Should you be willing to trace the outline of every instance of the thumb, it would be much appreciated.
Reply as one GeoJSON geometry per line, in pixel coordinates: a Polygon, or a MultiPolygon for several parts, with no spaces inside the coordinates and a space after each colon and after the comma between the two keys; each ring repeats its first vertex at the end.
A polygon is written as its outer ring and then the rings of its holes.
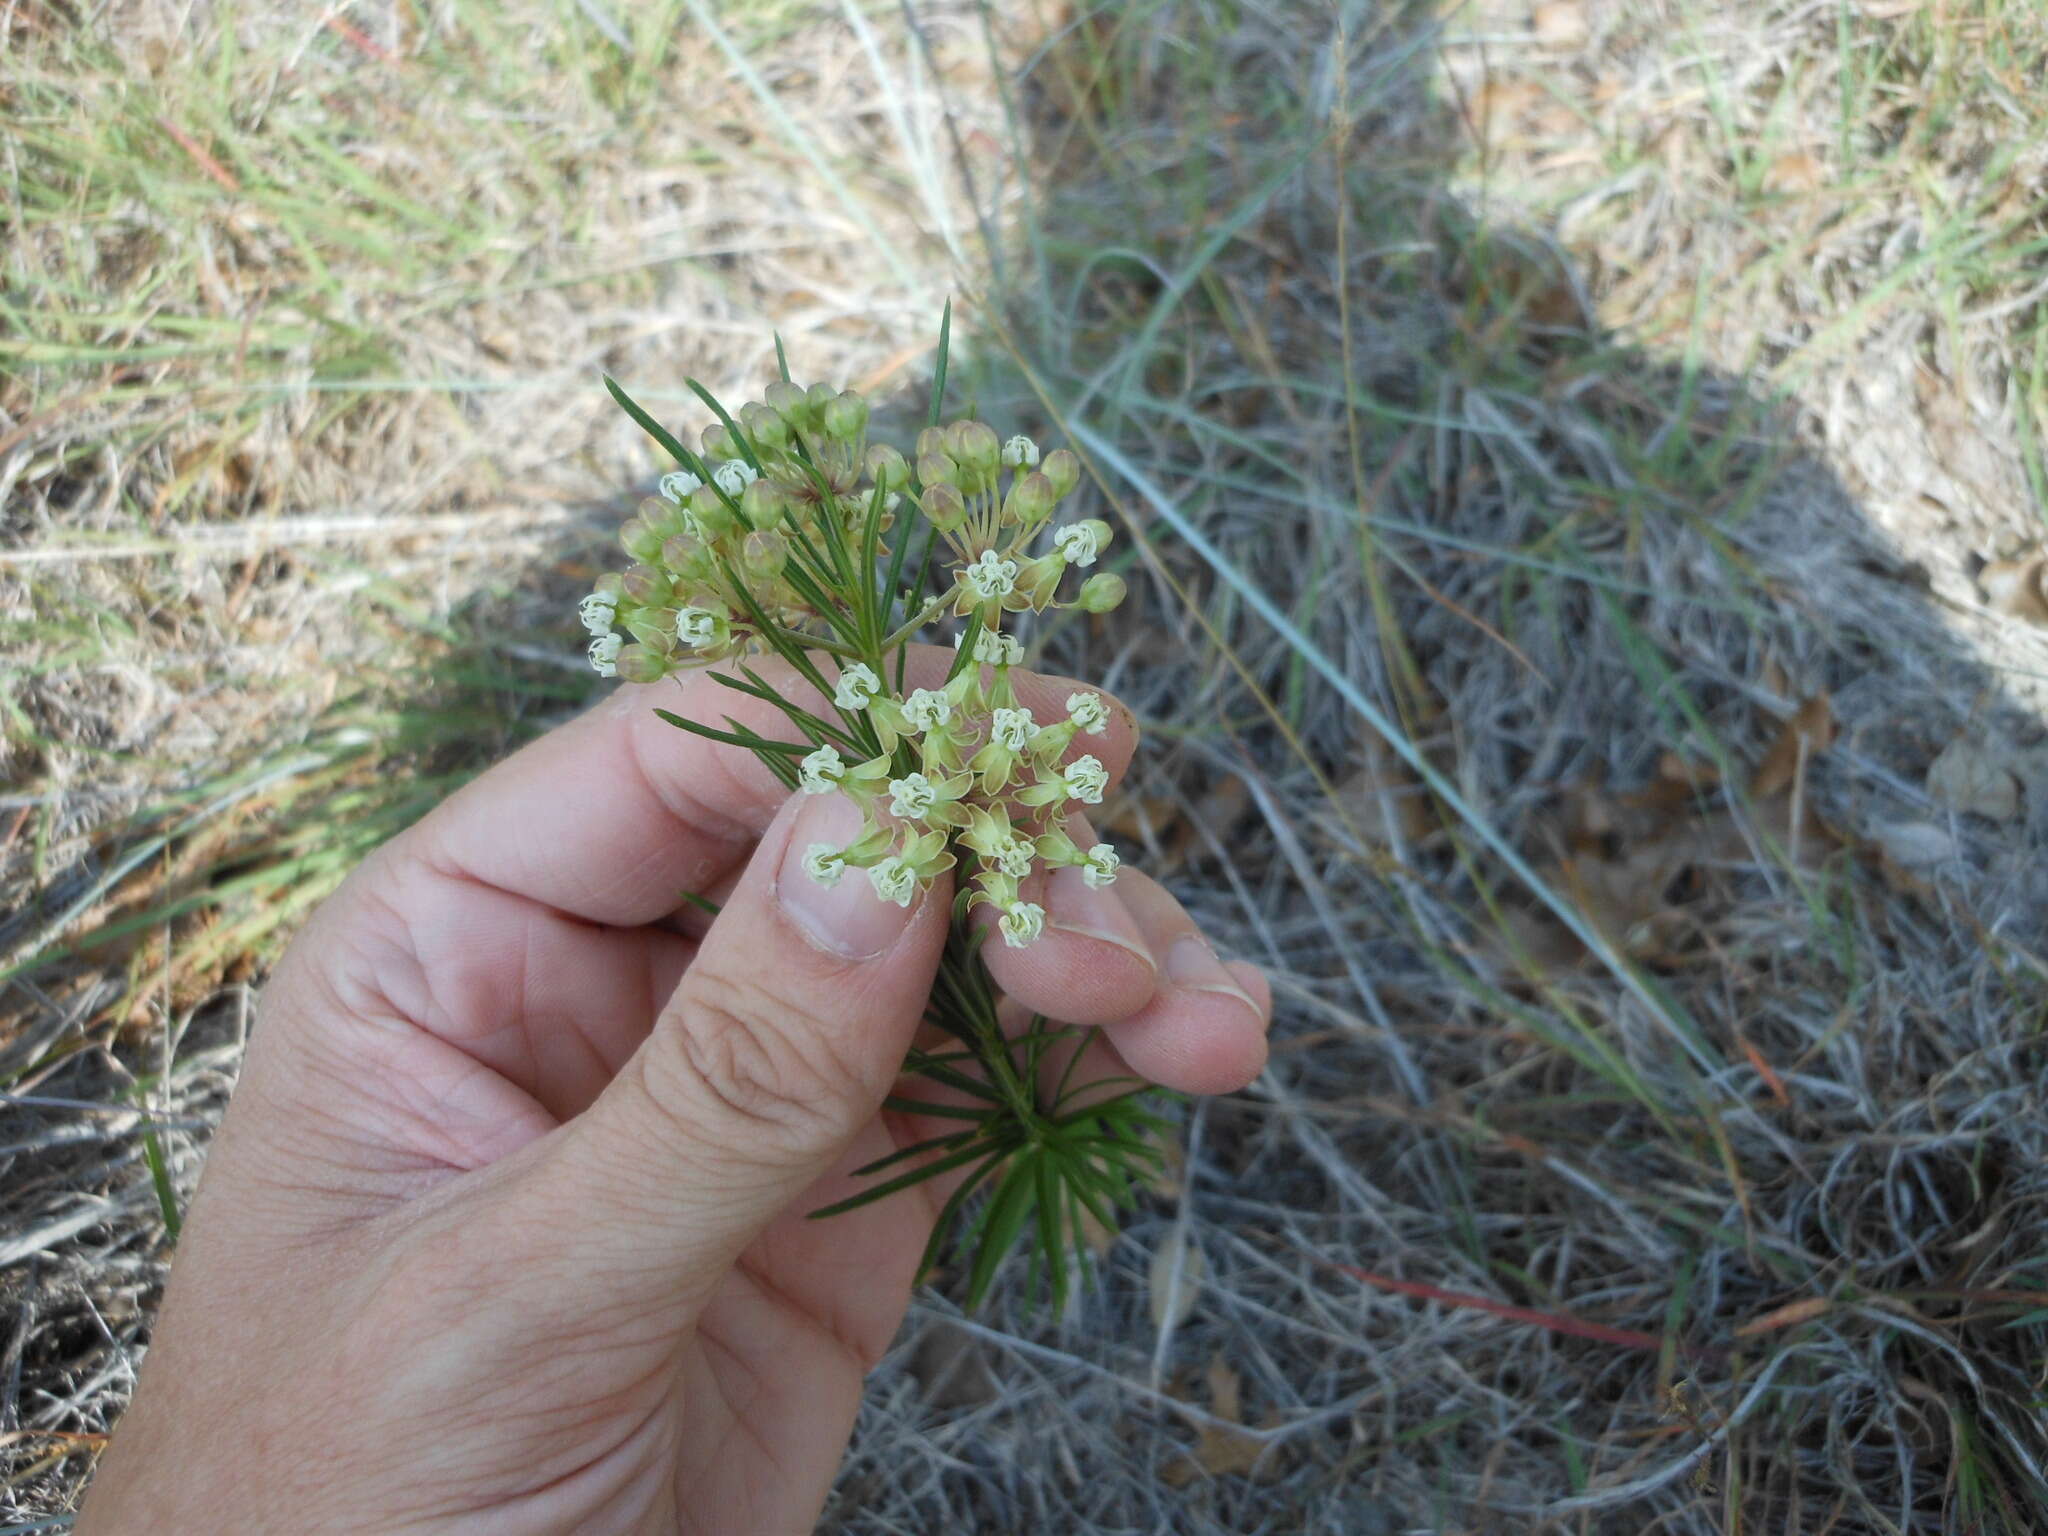
{"type": "Polygon", "coordinates": [[[751,1240],[825,1171],[881,1107],[922,1017],[947,931],[950,882],[945,879],[904,907],[880,899],[862,870],[848,870],[831,888],[820,884],[805,868],[806,854],[819,843],[836,850],[859,836],[864,818],[850,799],[797,794],[782,807],[647,1040],[592,1107],[565,1128],[534,1175],[552,1196],[539,1205],[572,1213],[586,1240],[598,1234],[623,1284],[644,1276],[656,1300],[709,1289],[751,1240]]]}

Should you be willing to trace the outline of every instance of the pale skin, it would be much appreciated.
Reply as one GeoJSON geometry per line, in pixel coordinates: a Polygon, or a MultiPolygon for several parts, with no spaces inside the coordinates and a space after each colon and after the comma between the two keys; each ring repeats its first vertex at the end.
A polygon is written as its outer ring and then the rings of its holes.
{"type": "MultiPolygon", "coordinates": [[[[542,1533],[805,1532],[814,1523],[847,1443],[864,1378],[899,1328],[938,1198],[928,1187],[819,1222],[805,1214],[859,1188],[850,1171],[924,1131],[879,1111],[918,1024],[943,942],[950,891],[944,882],[903,909],[880,902],[857,876],[824,891],[799,866],[810,843],[845,838],[852,809],[836,795],[793,797],[746,754],[676,732],[652,707],[714,720],[749,702],[700,678],[619,693],[486,774],[376,854],[318,911],[268,983],[247,1064],[188,1219],[137,1395],[98,1471],[77,1532],[542,1533]],[[714,893],[725,910],[708,926],[678,902],[683,890],[714,893]]],[[[1103,1067],[1199,1094],[1242,1087],[1263,1065],[1270,994],[1255,967],[1219,962],[1177,901],[1129,868],[1099,892],[1066,870],[1045,889],[1046,934],[1025,950],[987,947],[993,977],[1021,1009],[1103,1027],[1103,1067]]],[[[1128,713],[1113,705],[1109,732],[1084,744],[1119,776],[1134,747],[1128,713]]],[[[1053,718],[1075,683],[1018,677],[1023,699],[1053,718]]],[[[949,656],[921,653],[915,671],[940,674],[949,656]]]]}

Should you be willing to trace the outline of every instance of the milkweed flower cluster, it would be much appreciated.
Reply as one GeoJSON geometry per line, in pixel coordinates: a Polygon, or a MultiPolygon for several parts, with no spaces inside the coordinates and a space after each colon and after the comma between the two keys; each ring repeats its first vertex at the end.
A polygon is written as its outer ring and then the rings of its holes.
{"type": "Polygon", "coordinates": [[[732,663],[748,679],[747,657],[772,651],[799,666],[830,704],[816,713],[776,700],[809,739],[800,745],[753,741],[800,794],[843,793],[863,810],[863,830],[845,846],[812,845],[804,856],[811,877],[828,886],[858,874],[884,900],[906,905],[944,871],[961,867],[968,908],[991,907],[1003,942],[1021,948],[1041,936],[1046,913],[1023,893],[1035,872],[1072,866],[1098,888],[1115,880],[1119,860],[1107,845],[1079,846],[1067,829],[1072,809],[1100,804],[1109,775],[1091,746],[1110,725],[1103,697],[1085,689],[1065,698],[1063,713],[1042,719],[1019,698],[1011,677],[1024,649],[1005,621],[1062,607],[1102,614],[1123,600],[1123,579],[1105,570],[1068,582],[1097,564],[1113,537],[1106,521],[1057,516],[1081,478],[1077,457],[964,419],[922,431],[910,455],[868,438],[869,406],[859,393],[783,383],[708,429],[686,468],[667,475],[619,533],[631,566],[601,579],[579,608],[599,674],[647,684],[708,663],[732,663]],[[938,687],[902,687],[901,647],[948,620],[960,623],[952,674],[938,687]],[[914,568],[907,557],[914,543],[927,552],[914,568]]]}

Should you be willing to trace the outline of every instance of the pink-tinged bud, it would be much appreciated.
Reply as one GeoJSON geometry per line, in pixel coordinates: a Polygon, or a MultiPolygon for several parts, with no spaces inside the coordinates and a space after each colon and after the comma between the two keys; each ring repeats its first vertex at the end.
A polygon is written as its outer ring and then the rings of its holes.
{"type": "Polygon", "coordinates": [[[658,559],[662,541],[660,536],[643,518],[635,517],[623,524],[620,530],[620,542],[627,553],[637,561],[648,562],[658,559]]]}
{"type": "Polygon", "coordinates": [[[665,574],[649,565],[635,564],[622,574],[623,593],[635,603],[651,607],[657,607],[668,602],[672,594],[672,585],[665,574]]]}
{"type": "Polygon", "coordinates": [[[958,489],[949,483],[942,482],[934,484],[927,484],[920,499],[921,508],[934,527],[943,533],[954,531],[967,520],[967,508],[964,499],[958,489]]]}
{"type": "Polygon", "coordinates": [[[946,433],[945,429],[937,427],[929,427],[920,431],[915,446],[916,456],[920,459],[931,454],[948,454],[946,433]]]}
{"type": "Polygon", "coordinates": [[[788,559],[788,545],[785,536],[777,531],[762,530],[749,533],[741,543],[739,564],[743,573],[756,582],[770,581],[780,575],[788,559]]]}
{"type": "Polygon", "coordinates": [[[1016,480],[1004,506],[1005,516],[1014,519],[1021,527],[1034,528],[1049,518],[1058,497],[1050,478],[1042,472],[1032,472],[1016,480]]]}
{"type": "Polygon", "coordinates": [[[708,559],[709,549],[702,539],[687,531],[664,540],[660,554],[660,564],[668,570],[678,574],[696,574],[704,570],[708,559]]]}
{"type": "Polygon", "coordinates": [[[973,421],[958,421],[946,429],[947,451],[958,463],[983,477],[993,476],[999,467],[1001,446],[994,432],[984,423],[973,421]]]}
{"type": "Polygon", "coordinates": [[[669,675],[673,669],[670,660],[642,644],[625,645],[616,658],[616,675],[623,681],[643,684],[657,682],[669,675]]]}
{"type": "Polygon", "coordinates": [[[920,455],[917,465],[918,480],[925,488],[937,485],[957,486],[960,478],[959,467],[951,457],[942,453],[930,453],[920,455]]]}

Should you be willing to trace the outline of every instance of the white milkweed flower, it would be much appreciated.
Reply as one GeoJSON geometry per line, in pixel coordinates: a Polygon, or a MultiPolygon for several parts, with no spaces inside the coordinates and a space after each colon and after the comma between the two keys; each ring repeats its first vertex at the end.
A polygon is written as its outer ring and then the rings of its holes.
{"type": "Polygon", "coordinates": [[[618,600],[614,594],[603,592],[594,592],[583,598],[579,606],[579,617],[586,630],[593,636],[601,638],[611,633],[615,619],[618,600]]]}
{"type": "Polygon", "coordinates": [[[703,482],[695,475],[687,471],[679,470],[662,475],[658,483],[659,492],[665,498],[679,505],[683,503],[691,493],[700,488],[703,482]]]}
{"type": "Polygon", "coordinates": [[[984,551],[976,561],[964,568],[963,578],[981,600],[997,600],[1009,595],[1014,589],[1020,566],[1016,561],[1002,559],[994,549],[984,551]]]}
{"type": "Polygon", "coordinates": [[[1105,767],[1092,755],[1083,755],[1066,768],[1063,779],[1068,795],[1087,804],[1099,804],[1109,781],[1105,767]]]}
{"type": "Polygon", "coordinates": [[[1091,691],[1069,695],[1065,701],[1070,721],[1078,731],[1093,735],[1105,734],[1108,723],[1108,711],[1100,695],[1091,691]]]}
{"type": "MultiPolygon", "coordinates": [[[[1023,660],[1023,646],[1014,636],[986,629],[977,632],[973,654],[975,662],[990,665],[1015,665],[1023,660]]],[[[958,651],[963,637],[956,635],[953,641],[954,648],[958,651]]]]}
{"type": "Polygon", "coordinates": [[[1120,862],[1119,856],[1110,845],[1103,843],[1095,846],[1086,851],[1081,869],[1084,883],[1090,887],[1098,889],[1110,885],[1115,880],[1120,862]]]}
{"type": "Polygon", "coordinates": [[[676,612],[675,632],[678,642],[686,646],[699,647],[715,643],[719,638],[724,622],[721,615],[701,608],[685,607],[676,612]]]}
{"type": "Polygon", "coordinates": [[[830,844],[820,842],[809,845],[804,857],[803,866],[807,874],[817,883],[828,888],[836,885],[846,870],[846,862],[843,850],[833,848],[830,844]]]}
{"type": "Polygon", "coordinates": [[[834,695],[834,705],[843,711],[857,711],[866,708],[881,691],[881,681],[874,671],[864,663],[856,662],[842,671],[837,680],[834,695]]]}
{"type": "Polygon", "coordinates": [[[891,856],[868,868],[868,877],[878,898],[902,907],[908,907],[915,891],[917,883],[914,867],[900,856],[891,856]]]}
{"type": "Polygon", "coordinates": [[[921,688],[912,691],[903,701],[903,712],[914,728],[921,731],[928,731],[947,724],[951,717],[952,706],[942,692],[921,688]]]}
{"type": "Polygon", "coordinates": [[[1037,446],[1029,437],[1019,434],[1005,441],[1001,450],[1001,461],[1004,466],[1012,468],[1037,466],[1040,456],[1037,446]]]}
{"type": "Polygon", "coordinates": [[[1032,843],[1023,839],[1013,837],[1009,842],[998,849],[994,856],[994,861],[1000,872],[1016,879],[1022,879],[1031,873],[1035,857],[1035,849],[1032,843]]]}
{"type": "Polygon", "coordinates": [[[1084,523],[1075,523],[1062,526],[1054,531],[1053,540],[1056,550],[1073,566],[1084,568],[1094,565],[1101,548],[1101,540],[1097,531],[1084,523]]]}
{"type": "Polygon", "coordinates": [[[1027,708],[999,708],[993,710],[991,738],[999,747],[1012,752],[1020,752],[1026,749],[1035,726],[1031,711],[1027,708]]]}
{"type": "Polygon", "coordinates": [[[594,670],[600,677],[616,677],[616,662],[624,644],[623,638],[615,634],[608,634],[592,640],[588,648],[588,658],[594,670]]]}
{"type": "Polygon", "coordinates": [[[1020,901],[1010,906],[1004,913],[998,925],[1006,945],[1017,948],[1026,947],[1040,936],[1043,930],[1045,913],[1043,907],[1038,904],[1020,901]]]}
{"type": "Polygon", "coordinates": [[[733,459],[722,464],[713,472],[713,479],[716,485],[729,496],[738,497],[758,478],[758,472],[743,459],[733,459]]]}
{"type": "Polygon", "coordinates": [[[825,793],[834,789],[843,777],[846,765],[834,746],[828,743],[820,746],[802,759],[799,765],[799,789],[807,794],[825,793]]]}
{"type": "Polygon", "coordinates": [[[890,813],[900,818],[921,819],[931,808],[936,799],[936,789],[922,772],[913,772],[903,777],[890,780],[888,786],[891,796],[890,813]]]}

